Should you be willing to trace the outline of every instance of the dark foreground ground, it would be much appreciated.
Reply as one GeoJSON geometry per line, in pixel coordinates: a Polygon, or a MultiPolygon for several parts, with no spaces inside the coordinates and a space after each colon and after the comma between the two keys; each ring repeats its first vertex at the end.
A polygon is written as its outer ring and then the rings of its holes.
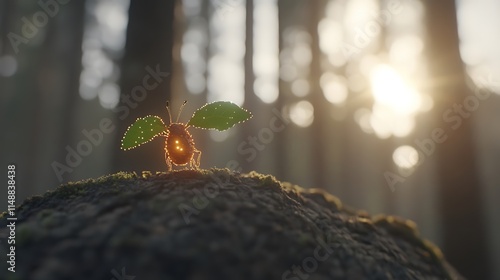
{"type": "MultiPolygon", "coordinates": [[[[438,248],[420,238],[413,223],[391,217],[373,217],[344,208],[337,198],[317,190],[306,190],[256,173],[236,174],[225,170],[208,170],[136,175],[131,173],[120,173],[95,179],[62,185],[53,191],[28,199],[17,209],[16,248],[16,273],[11,273],[5,268],[7,247],[5,239],[0,243],[2,268],[0,279],[29,279],[44,280],[73,279],[115,280],[184,279],[287,279],[291,280],[348,279],[462,279],[447,265],[438,248]]],[[[0,215],[0,236],[5,238],[8,234],[6,214],[0,215]]]]}

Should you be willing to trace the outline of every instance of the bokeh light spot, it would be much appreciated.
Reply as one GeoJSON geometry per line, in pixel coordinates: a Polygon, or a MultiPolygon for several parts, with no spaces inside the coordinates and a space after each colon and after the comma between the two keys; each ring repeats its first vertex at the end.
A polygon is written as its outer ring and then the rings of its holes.
{"type": "Polygon", "coordinates": [[[292,122],[301,127],[307,127],[311,125],[314,119],[314,109],[311,103],[307,101],[299,101],[291,106],[290,109],[290,118],[292,122]]]}
{"type": "Polygon", "coordinates": [[[395,164],[399,167],[403,169],[411,169],[416,166],[419,160],[419,155],[416,149],[412,147],[407,145],[403,145],[395,149],[393,153],[393,160],[395,164]]]}

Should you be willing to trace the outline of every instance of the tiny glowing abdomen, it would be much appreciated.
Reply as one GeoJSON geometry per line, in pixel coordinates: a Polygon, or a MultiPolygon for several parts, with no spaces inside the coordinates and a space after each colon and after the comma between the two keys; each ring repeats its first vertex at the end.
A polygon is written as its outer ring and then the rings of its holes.
{"type": "Polygon", "coordinates": [[[183,124],[177,123],[168,125],[168,132],[165,143],[168,156],[173,163],[177,165],[185,165],[189,163],[192,159],[195,151],[194,142],[191,134],[187,131],[187,127],[183,124]]]}

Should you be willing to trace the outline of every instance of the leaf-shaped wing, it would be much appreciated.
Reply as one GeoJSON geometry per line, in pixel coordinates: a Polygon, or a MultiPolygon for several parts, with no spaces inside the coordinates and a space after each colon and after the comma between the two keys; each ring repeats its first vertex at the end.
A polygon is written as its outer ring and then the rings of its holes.
{"type": "Polygon", "coordinates": [[[196,111],[188,123],[189,126],[193,126],[199,128],[212,129],[216,129],[222,131],[230,128],[236,124],[247,120],[252,117],[252,114],[246,110],[233,103],[225,101],[219,101],[205,105],[196,111]]]}
{"type": "Polygon", "coordinates": [[[156,137],[166,132],[166,127],[163,121],[160,117],[156,116],[147,116],[143,118],[138,118],[133,124],[128,127],[123,137],[121,145],[121,149],[125,150],[129,150],[137,147],[152,140],[156,137]]]}

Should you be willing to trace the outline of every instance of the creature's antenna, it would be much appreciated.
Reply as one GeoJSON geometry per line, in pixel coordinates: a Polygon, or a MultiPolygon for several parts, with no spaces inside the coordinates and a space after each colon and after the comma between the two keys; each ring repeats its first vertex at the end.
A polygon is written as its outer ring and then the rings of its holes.
{"type": "Polygon", "coordinates": [[[180,115],[183,109],[187,102],[187,100],[185,100],[181,106],[179,110],[178,117],[177,115],[176,123],[178,123],[180,115]]]}
{"type": "Polygon", "coordinates": [[[169,124],[173,123],[172,122],[172,120],[171,113],[169,107],[169,101],[166,102],[166,107],[169,117],[169,124]]]}

